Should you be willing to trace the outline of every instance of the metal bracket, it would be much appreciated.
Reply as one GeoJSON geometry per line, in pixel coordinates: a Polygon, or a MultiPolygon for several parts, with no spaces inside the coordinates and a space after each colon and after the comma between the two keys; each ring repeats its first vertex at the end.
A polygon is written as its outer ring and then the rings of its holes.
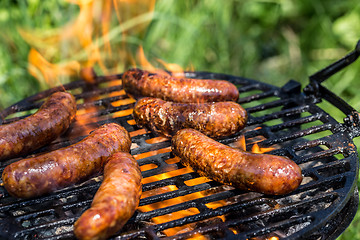
{"type": "Polygon", "coordinates": [[[347,66],[354,62],[359,58],[360,54],[360,39],[356,45],[354,50],[339,60],[331,64],[325,68],[317,72],[309,77],[310,83],[304,87],[303,91],[308,97],[312,97],[316,99],[320,98],[324,98],[337,107],[346,114],[346,116],[343,123],[338,130],[343,131],[350,133],[350,138],[360,137],[360,114],[343,100],[323,86],[321,83],[327,79],[347,66]]]}
{"type": "Polygon", "coordinates": [[[304,92],[308,95],[313,95],[317,97],[321,97],[319,95],[319,85],[324,81],[333,75],[352,63],[357,60],[357,59],[360,55],[360,40],[359,40],[356,45],[354,50],[339,60],[333,63],[321,70],[315,73],[309,77],[310,82],[306,87],[305,85],[304,92]]]}
{"type": "Polygon", "coordinates": [[[327,67],[317,72],[309,77],[311,83],[312,82],[320,83],[327,79],[331,76],[339,71],[352,63],[357,60],[357,59],[360,55],[360,40],[359,40],[356,45],[354,50],[345,56],[341,59],[333,63],[327,67]]]}

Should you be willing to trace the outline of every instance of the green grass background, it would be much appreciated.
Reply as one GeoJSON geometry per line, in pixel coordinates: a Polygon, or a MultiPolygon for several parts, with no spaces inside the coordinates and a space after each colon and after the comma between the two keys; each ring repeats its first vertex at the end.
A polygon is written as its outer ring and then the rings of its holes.
{"type": "MultiPolygon", "coordinates": [[[[158,0],[155,8],[154,19],[145,31],[123,40],[120,26],[115,25],[111,44],[121,46],[122,41],[126,41],[126,47],[135,54],[137,48],[142,45],[149,60],[158,58],[170,63],[176,63],[184,67],[193,66],[194,70],[220,72],[252,78],[278,86],[282,86],[290,79],[295,79],[305,86],[308,82],[308,76],[340,58],[353,49],[360,38],[360,2],[356,0],[341,1],[337,0],[318,1],[308,0],[297,1],[293,0],[225,0],[194,0],[190,1],[172,0],[158,0]]],[[[0,8],[0,110],[26,97],[50,87],[40,83],[28,73],[28,54],[31,46],[19,35],[19,29],[26,29],[46,35],[74,19],[79,11],[78,6],[65,1],[17,0],[1,0],[0,8]]],[[[360,111],[360,60],[330,78],[323,84],[360,111]]],[[[338,239],[360,239],[360,217],[358,213],[351,225],[338,239]]],[[[73,56],[61,52],[51,62],[74,60],[73,56]]],[[[127,68],[128,64],[124,62],[117,65],[115,70],[121,72],[127,68]]],[[[115,64],[108,60],[109,69],[115,64]]],[[[62,82],[73,80],[69,77],[62,82]]],[[[49,46],[49,51],[55,46],[49,46]]]]}

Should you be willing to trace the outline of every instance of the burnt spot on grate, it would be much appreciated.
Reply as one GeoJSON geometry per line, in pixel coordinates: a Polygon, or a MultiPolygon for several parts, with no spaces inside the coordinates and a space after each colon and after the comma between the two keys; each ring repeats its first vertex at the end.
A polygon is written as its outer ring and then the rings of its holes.
{"type": "MultiPolygon", "coordinates": [[[[135,100],[127,96],[121,85],[121,75],[96,77],[94,85],[90,86],[82,80],[72,82],[61,87],[50,89],[23,100],[2,112],[2,125],[25,117],[38,108],[46,97],[56,91],[69,91],[76,97],[78,110],[76,120],[64,135],[60,137],[47,146],[35,151],[34,155],[68,146],[86,137],[90,132],[104,123],[114,122],[126,127],[132,138],[131,152],[137,160],[141,168],[143,176],[143,193],[138,210],[120,232],[116,234],[116,239],[186,239],[192,237],[236,239],[263,239],[273,237],[293,239],[327,239],[348,225],[357,207],[356,179],[358,166],[356,149],[349,134],[341,129],[341,124],[333,118],[319,105],[321,99],[307,96],[302,93],[298,83],[293,81],[280,88],[253,80],[229,75],[203,72],[188,72],[186,77],[209,79],[221,79],[230,81],[238,87],[240,94],[239,102],[249,112],[249,119],[246,128],[234,135],[219,141],[230,146],[251,150],[256,146],[271,149],[269,153],[287,156],[299,164],[303,172],[304,180],[299,188],[292,193],[281,196],[271,196],[239,190],[229,186],[225,186],[199,175],[181,164],[171,151],[170,139],[158,136],[147,130],[137,127],[131,115],[135,100]],[[344,217],[350,220],[339,223],[335,221],[344,217]],[[243,137],[245,146],[238,143],[243,137]]],[[[39,198],[23,200],[10,197],[4,188],[0,186],[0,236],[9,239],[73,239],[73,224],[82,213],[90,206],[92,199],[102,180],[102,176],[96,176],[87,181],[39,198]]],[[[0,163],[1,173],[5,166],[21,158],[17,158],[0,163]]]]}

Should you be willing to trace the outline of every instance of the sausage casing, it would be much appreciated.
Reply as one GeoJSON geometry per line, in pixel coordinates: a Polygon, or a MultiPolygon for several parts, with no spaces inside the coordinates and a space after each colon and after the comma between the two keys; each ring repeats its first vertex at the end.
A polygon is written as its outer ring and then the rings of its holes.
{"type": "Polygon", "coordinates": [[[302,176],[300,167],[294,162],[286,157],[266,154],[256,154],[243,151],[229,147],[214,140],[193,129],[181,129],[172,139],[172,149],[175,155],[179,157],[184,165],[191,167],[201,175],[208,177],[223,184],[227,184],[241,189],[259,192],[274,195],[281,195],[289,193],[294,190],[301,184],[302,176]]]}
{"type": "Polygon", "coordinates": [[[68,186],[86,179],[97,173],[101,172],[107,158],[115,152],[120,151],[130,152],[131,140],[129,134],[122,126],[114,123],[110,123],[102,126],[94,131],[84,139],[79,142],[69,146],[31,158],[24,159],[9,165],[3,170],[2,178],[4,186],[10,195],[21,198],[27,198],[39,196],[68,186]]]}
{"type": "Polygon", "coordinates": [[[93,239],[106,239],[121,229],[134,213],[138,206],[142,190],[142,186],[141,182],[142,178],[140,168],[136,161],[129,153],[118,152],[110,156],[104,168],[104,178],[102,183],[95,195],[90,208],[84,212],[74,225],[74,233],[78,239],[84,239],[88,240],[93,239]]]}
{"type": "Polygon", "coordinates": [[[167,101],[180,102],[207,102],[230,101],[237,101],[239,94],[237,87],[233,84],[224,80],[208,80],[200,79],[180,78],[159,74],[151,74],[146,71],[138,69],[130,69],[123,74],[122,79],[123,86],[125,91],[136,98],[145,97],[156,97],[167,101]]]}
{"type": "Polygon", "coordinates": [[[177,103],[166,101],[156,98],[147,97],[138,100],[134,108],[133,116],[137,124],[142,127],[145,127],[159,134],[169,137],[173,135],[179,130],[185,128],[192,128],[197,130],[212,138],[219,138],[231,135],[241,130],[245,126],[247,119],[247,111],[237,103],[233,102],[192,103],[177,103]]]}
{"type": "Polygon", "coordinates": [[[66,92],[56,92],[51,95],[42,105],[37,112],[23,119],[4,125],[0,125],[0,160],[3,160],[24,155],[29,153],[47,144],[55,139],[63,133],[69,126],[76,114],[76,102],[74,96],[66,92]]]}

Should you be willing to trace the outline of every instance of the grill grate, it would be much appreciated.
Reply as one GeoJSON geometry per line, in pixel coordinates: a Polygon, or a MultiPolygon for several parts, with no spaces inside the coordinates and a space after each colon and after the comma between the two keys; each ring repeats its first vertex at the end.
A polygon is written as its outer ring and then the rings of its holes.
{"type": "MultiPolygon", "coordinates": [[[[138,161],[144,178],[143,193],[139,209],[115,238],[120,239],[183,239],[201,235],[210,239],[261,239],[273,236],[286,239],[327,239],[336,238],[348,225],[356,212],[358,201],[356,182],[358,171],[358,162],[356,148],[353,143],[351,132],[327,113],[321,106],[321,97],[303,94],[299,83],[292,81],[280,88],[253,80],[224,74],[201,72],[188,72],[187,77],[207,79],[225,79],[237,85],[241,96],[238,102],[244,106],[249,114],[248,126],[238,134],[218,141],[231,146],[236,147],[241,135],[245,136],[248,150],[256,143],[261,147],[275,147],[270,153],[288,156],[302,167],[304,178],[302,185],[292,193],[284,196],[269,196],[257,193],[238,190],[203,178],[181,165],[171,152],[169,139],[160,137],[148,131],[137,127],[131,115],[135,101],[127,96],[121,86],[121,74],[112,76],[97,76],[95,85],[90,85],[80,80],[42,92],[25,99],[1,112],[3,125],[26,116],[38,108],[45,97],[56,91],[67,90],[75,95],[78,105],[77,118],[66,133],[48,146],[38,150],[34,154],[50,151],[72,144],[83,138],[93,129],[105,123],[112,122],[119,123],[127,129],[132,137],[132,153],[138,161]],[[342,222],[338,219],[347,219],[342,222]]],[[[40,198],[26,200],[16,199],[8,195],[4,188],[0,186],[0,236],[9,239],[73,239],[72,226],[78,217],[90,206],[93,196],[100,185],[103,176],[97,176],[87,181],[40,198]]],[[[12,159],[0,164],[0,172],[7,165],[20,159],[12,159]]]]}

